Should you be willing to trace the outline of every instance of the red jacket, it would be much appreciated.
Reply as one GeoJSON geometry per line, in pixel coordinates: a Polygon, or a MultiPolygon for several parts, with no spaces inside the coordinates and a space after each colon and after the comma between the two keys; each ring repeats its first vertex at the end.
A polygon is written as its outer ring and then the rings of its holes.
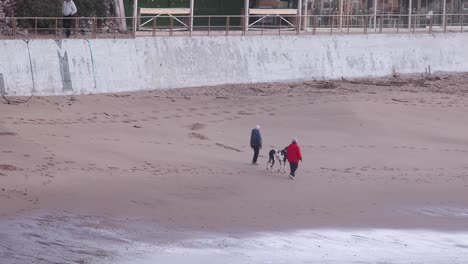
{"type": "Polygon", "coordinates": [[[296,163],[300,161],[298,160],[302,160],[302,157],[300,148],[298,144],[294,142],[295,143],[290,144],[287,149],[287,156],[288,162],[292,163],[296,163]]]}

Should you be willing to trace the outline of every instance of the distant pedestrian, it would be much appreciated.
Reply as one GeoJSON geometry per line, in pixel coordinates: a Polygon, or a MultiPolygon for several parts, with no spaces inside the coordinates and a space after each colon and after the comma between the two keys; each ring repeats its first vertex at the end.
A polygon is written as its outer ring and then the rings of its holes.
{"type": "Polygon", "coordinates": [[[262,147],[262,139],[260,131],[260,127],[258,124],[251,132],[250,144],[253,150],[254,150],[254,154],[252,162],[253,165],[258,165],[257,161],[259,154],[259,152],[262,147]]]}
{"type": "Polygon", "coordinates": [[[302,161],[302,156],[300,148],[297,142],[298,142],[297,138],[293,138],[292,143],[288,146],[287,151],[287,159],[290,165],[290,173],[289,177],[294,180],[295,174],[295,173],[298,167],[299,161],[302,161]]]}
{"type": "Polygon", "coordinates": [[[74,4],[73,0],[64,0],[63,4],[63,8],[62,10],[64,19],[63,20],[63,25],[65,29],[66,36],[68,39],[71,33],[71,29],[72,20],[71,18],[76,15],[77,11],[77,9],[75,3],[74,4]]]}

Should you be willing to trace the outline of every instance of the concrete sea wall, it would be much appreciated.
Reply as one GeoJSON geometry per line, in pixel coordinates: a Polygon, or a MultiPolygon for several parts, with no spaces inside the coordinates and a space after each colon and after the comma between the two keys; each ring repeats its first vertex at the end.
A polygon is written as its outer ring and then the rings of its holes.
{"type": "Polygon", "coordinates": [[[363,77],[375,77],[389,75],[396,71],[400,73],[423,73],[430,67],[431,71],[461,72],[468,71],[468,34],[455,33],[451,34],[321,36],[319,36],[191,37],[120,39],[116,40],[102,39],[84,40],[78,39],[56,40],[0,40],[0,93],[11,95],[55,95],[101,93],[215,85],[233,83],[244,83],[363,77]]]}

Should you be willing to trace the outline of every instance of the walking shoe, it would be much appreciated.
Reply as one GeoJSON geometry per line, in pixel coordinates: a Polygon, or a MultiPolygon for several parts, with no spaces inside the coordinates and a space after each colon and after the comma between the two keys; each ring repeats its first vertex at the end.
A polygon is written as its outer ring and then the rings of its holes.
{"type": "Polygon", "coordinates": [[[258,165],[258,163],[254,162],[250,163],[253,165],[258,165]]]}
{"type": "Polygon", "coordinates": [[[291,180],[294,180],[294,176],[290,175],[289,176],[291,180]]]}

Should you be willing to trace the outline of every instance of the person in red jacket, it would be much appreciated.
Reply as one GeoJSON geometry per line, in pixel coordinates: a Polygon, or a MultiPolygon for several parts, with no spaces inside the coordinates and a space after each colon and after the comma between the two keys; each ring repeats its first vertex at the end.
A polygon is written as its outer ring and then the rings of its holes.
{"type": "Polygon", "coordinates": [[[297,138],[293,138],[292,143],[288,146],[287,151],[287,159],[290,165],[290,173],[289,177],[294,180],[296,169],[297,171],[299,161],[302,161],[302,156],[300,148],[298,144],[297,143],[297,138]]]}

